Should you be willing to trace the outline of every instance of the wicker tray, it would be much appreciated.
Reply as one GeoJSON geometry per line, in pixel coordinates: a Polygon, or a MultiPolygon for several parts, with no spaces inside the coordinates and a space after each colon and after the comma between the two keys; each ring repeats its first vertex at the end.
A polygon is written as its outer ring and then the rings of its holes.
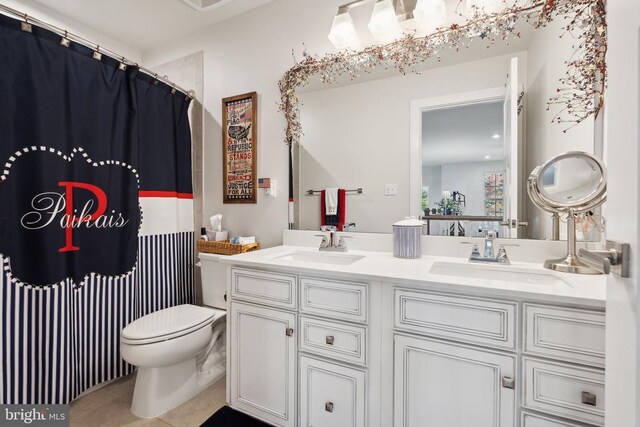
{"type": "Polygon", "coordinates": [[[197,240],[196,242],[198,251],[200,252],[227,255],[231,255],[254,251],[260,249],[260,243],[254,243],[243,245],[237,244],[233,244],[228,241],[213,241],[197,240]]]}

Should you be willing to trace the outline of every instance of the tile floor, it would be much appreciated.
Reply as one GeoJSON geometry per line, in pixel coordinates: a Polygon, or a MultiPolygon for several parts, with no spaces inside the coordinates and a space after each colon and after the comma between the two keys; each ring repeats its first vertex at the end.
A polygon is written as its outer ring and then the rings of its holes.
{"type": "Polygon", "coordinates": [[[129,410],[135,382],[135,372],[70,403],[70,427],[137,427],[141,426],[150,427],[198,427],[220,408],[226,404],[225,385],[225,378],[223,378],[187,402],[163,414],[159,418],[147,419],[139,418],[133,415],[129,410]]]}

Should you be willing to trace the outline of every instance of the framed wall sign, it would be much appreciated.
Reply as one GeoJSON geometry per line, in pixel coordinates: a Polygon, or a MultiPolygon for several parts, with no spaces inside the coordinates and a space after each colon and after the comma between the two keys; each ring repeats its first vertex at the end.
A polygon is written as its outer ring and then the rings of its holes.
{"type": "Polygon", "coordinates": [[[223,203],[256,203],[257,199],[257,103],[257,92],[253,92],[245,94],[222,99],[223,157],[223,203]]]}

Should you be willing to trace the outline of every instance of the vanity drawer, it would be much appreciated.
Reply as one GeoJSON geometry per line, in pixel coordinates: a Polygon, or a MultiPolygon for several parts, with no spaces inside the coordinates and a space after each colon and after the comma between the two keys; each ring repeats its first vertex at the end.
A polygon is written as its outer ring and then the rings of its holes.
{"type": "Polygon", "coordinates": [[[336,426],[365,427],[365,379],[366,375],[364,371],[318,360],[304,356],[300,358],[300,427],[336,426]]]}
{"type": "Polygon", "coordinates": [[[301,277],[301,302],[300,311],[303,313],[308,313],[331,318],[359,322],[366,322],[367,318],[368,292],[368,285],[363,283],[359,283],[321,279],[305,277],[301,277]]]}
{"type": "Polygon", "coordinates": [[[497,347],[511,350],[515,349],[516,341],[517,303],[511,302],[461,297],[443,294],[417,291],[396,288],[394,292],[395,304],[394,325],[396,329],[433,336],[497,347]]]}
{"type": "Polygon", "coordinates": [[[605,379],[603,371],[595,369],[578,367],[566,364],[523,358],[523,367],[525,379],[524,396],[523,402],[525,407],[553,414],[575,420],[604,426],[604,405],[605,379]]]}
{"type": "Polygon", "coordinates": [[[295,309],[297,304],[297,285],[296,276],[246,269],[233,268],[231,272],[231,296],[234,298],[252,302],[267,304],[274,307],[279,307],[291,309],[295,309]]]}
{"type": "Polygon", "coordinates": [[[521,417],[521,427],[581,427],[585,425],[572,422],[562,421],[553,417],[540,415],[523,411],[521,417]]]}
{"type": "Polygon", "coordinates": [[[597,311],[578,309],[561,308],[528,304],[524,304],[524,349],[526,353],[596,366],[604,367],[605,359],[605,313],[597,311]]]}
{"type": "Polygon", "coordinates": [[[366,329],[365,327],[310,318],[301,316],[300,320],[301,324],[301,332],[300,349],[314,354],[321,355],[363,365],[366,363],[366,329]]]}

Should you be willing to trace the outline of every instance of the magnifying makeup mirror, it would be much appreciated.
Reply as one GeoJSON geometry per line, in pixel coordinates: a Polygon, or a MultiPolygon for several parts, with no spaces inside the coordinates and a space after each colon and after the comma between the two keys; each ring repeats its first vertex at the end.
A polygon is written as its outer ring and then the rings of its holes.
{"type": "Polygon", "coordinates": [[[599,272],[580,261],[576,253],[576,234],[575,219],[577,214],[589,211],[603,204],[606,200],[606,169],[600,160],[587,152],[566,152],[551,159],[542,165],[535,168],[530,175],[527,188],[529,196],[535,205],[544,210],[558,215],[567,214],[567,256],[561,259],[545,261],[544,267],[553,270],[581,274],[599,274],[599,272]]]}

